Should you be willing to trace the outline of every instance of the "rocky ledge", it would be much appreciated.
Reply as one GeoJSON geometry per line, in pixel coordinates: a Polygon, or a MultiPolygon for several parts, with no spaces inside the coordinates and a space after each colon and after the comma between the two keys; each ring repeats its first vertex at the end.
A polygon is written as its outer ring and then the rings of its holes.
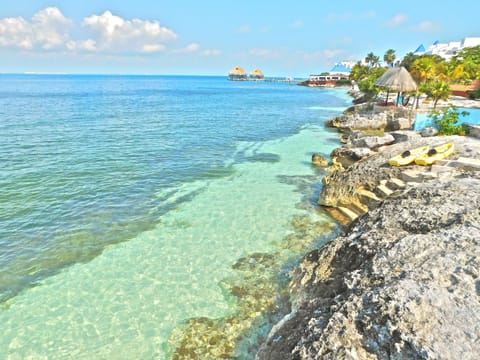
{"type": "Polygon", "coordinates": [[[257,355],[258,359],[478,359],[480,351],[480,163],[480,140],[470,137],[432,137],[408,136],[390,145],[384,145],[346,168],[342,166],[328,177],[320,201],[334,207],[351,206],[343,214],[348,218],[349,212],[354,213],[344,233],[326,246],[308,254],[294,271],[291,285],[292,311],[273,328],[257,355]],[[452,140],[456,145],[456,153],[450,160],[428,167],[412,165],[405,168],[395,168],[388,165],[388,158],[408,148],[425,144],[434,145],[452,140]]]}

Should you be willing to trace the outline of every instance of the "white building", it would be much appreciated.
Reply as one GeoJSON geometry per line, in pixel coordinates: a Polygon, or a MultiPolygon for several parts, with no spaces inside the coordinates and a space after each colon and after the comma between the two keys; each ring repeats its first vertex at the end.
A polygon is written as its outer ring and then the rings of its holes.
{"type": "Polygon", "coordinates": [[[439,41],[435,41],[432,45],[425,50],[424,49],[423,45],[420,45],[415,52],[415,55],[421,55],[425,54],[430,55],[437,55],[447,60],[451,60],[455,56],[462,50],[465,48],[472,47],[480,45],[480,37],[467,37],[460,41],[454,41],[446,43],[440,43],[439,41]]]}
{"type": "Polygon", "coordinates": [[[348,80],[350,74],[354,63],[350,62],[342,61],[343,62],[336,63],[332,69],[328,73],[323,75],[321,74],[311,74],[309,78],[309,86],[335,86],[339,80],[348,80]]]}

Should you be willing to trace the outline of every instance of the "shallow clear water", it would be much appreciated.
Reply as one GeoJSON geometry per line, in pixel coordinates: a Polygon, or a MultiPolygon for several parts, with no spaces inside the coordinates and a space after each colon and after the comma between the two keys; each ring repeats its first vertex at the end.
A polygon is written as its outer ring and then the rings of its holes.
{"type": "Polygon", "coordinates": [[[0,170],[0,294],[3,300],[0,310],[0,357],[13,358],[37,357],[60,358],[168,358],[172,350],[169,340],[174,329],[190,318],[231,316],[236,310],[236,301],[221,283],[234,274],[233,263],[250,253],[278,253],[284,239],[294,232],[291,219],[304,215],[325,221],[324,215],[313,211],[314,192],[318,190],[318,173],[309,165],[312,151],[328,153],[338,144],[337,135],[323,128],[324,121],[347,106],[348,99],[344,92],[256,82],[233,83],[218,77],[41,76],[0,76],[0,160],[3,165],[0,170]]]}
{"type": "MultiPolygon", "coordinates": [[[[458,124],[480,124],[480,109],[464,108],[459,108],[457,109],[460,114],[460,116],[458,124]],[[464,110],[469,113],[465,116],[461,114],[464,110]]],[[[414,130],[420,131],[427,127],[434,126],[434,121],[428,117],[428,114],[422,113],[417,113],[415,122],[414,126],[414,130]]]]}

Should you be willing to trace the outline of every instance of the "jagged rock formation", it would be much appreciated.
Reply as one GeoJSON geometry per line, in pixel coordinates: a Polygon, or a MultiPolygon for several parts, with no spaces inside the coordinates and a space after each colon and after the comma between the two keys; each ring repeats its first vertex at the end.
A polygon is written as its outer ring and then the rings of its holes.
{"type": "Polygon", "coordinates": [[[334,118],[326,122],[327,126],[336,128],[341,131],[360,130],[373,130],[371,129],[393,131],[397,130],[410,129],[413,123],[411,109],[403,108],[396,108],[394,113],[393,109],[386,111],[383,107],[378,108],[372,104],[361,104],[348,109],[345,114],[334,118]]]}
{"type": "Polygon", "coordinates": [[[381,201],[404,188],[409,186],[413,186],[429,179],[438,177],[438,168],[422,167],[413,165],[400,168],[388,166],[388,158],[401,153],[406,150],[426,145],[437,146],[448,141],[454,141],[458,150],[452,159],[456,159],[466,153],[468,157],[480,158],[480,145],[478,141],[470,137],[452,136],[447,138],[443,137],[424,138],[412,135],[407,132],[391,133],[399,141],[395,144],[381,147],[377,152],[370,151],[368,155],[358,160],[353,150],[359,148],[352,148],[347,145],[335,150],[331,155],[334,162],[342,165],[341,170],[334,171],[323,179],[325,185],[319,199],[319,204],[327,207],[332,215],[339,221],[345,225],[379,205],[381,201]]]}
{"type": "MultiPolygon", "coordinates": [[[[258,359],[477,359],[480,353],[480,173],[460,167],[451,168],[446,165],[436,165],[436,171],[416,172],[410,168],[410,179],[378,203],[376,207],[354,222],[346,233],[321,249],[309,253],[294,273],[291,289],[293,302],[291,313],[273,329],[257,355],[258,359]]],[[[356,164],[345,171],[333,174],[335,187],[344,189],[345,197],[354,193],[357,186],[391,176],[392,168],[378,166],[389,156],[387,152],[356,164]]],[[[459,155],[480,157],[479,140],[455,138],[459,155]]]]}

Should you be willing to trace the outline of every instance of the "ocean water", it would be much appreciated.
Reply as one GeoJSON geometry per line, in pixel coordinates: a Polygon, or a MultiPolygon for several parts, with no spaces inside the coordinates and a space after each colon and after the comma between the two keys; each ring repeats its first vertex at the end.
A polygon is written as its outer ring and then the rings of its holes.
{"type": "Polygon", "coordinates": [[[310,167],[311,152],[328,153],[339,144],[337,134],[324,128],[324,122],[348,106],[350,101],[344,90],[314,89],[278,83],[230,82],[222,77],[130,76],[0,75],[0,272],[0,358],[151,359],[218,357],[226,353],[249,359],[256,338],[264,335],[273,319],[267,317],[281,307],[281,276],[306,250],[329,239],[338,230],[329,218],[315,207],[322,171],[310,167]]]}

